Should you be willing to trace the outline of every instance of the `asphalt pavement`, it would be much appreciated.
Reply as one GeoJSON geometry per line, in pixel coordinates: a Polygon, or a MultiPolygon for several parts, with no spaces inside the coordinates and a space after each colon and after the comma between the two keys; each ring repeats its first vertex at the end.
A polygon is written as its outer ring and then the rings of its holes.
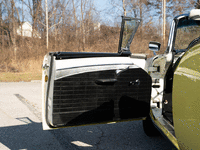
{"type": "Polygon", "coordinates": [[[107,150],[166,150],[176,149],[174,147],[168,140],[161,136],[155,137],[147,137],[143,131],[142,125],[142,121],[136,121],[124,122],[113,124],[106,124],[76,127],[59,129],[55,130],[45,131],[42,130],[41,115],[41,82],[22,82],[10,83],[0,82],[0,150],[5,150],[9,149],[16,150],[84,150],[94,150],[98,149],[107,150]]]}

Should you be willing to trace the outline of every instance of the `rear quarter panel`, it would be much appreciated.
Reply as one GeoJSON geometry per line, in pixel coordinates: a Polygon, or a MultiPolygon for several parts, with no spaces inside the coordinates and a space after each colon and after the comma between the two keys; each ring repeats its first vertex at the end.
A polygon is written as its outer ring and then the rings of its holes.
{"type": "Polygon", "coordinates": [[[186,150],[184,149],[199,149],[200,145],[200,90],[200,44],[198,44],[191,49],[186,52],[182,58],[179,64],[174,73],[173,87],[173,91],[172,100],[174,125],[175,133],[180,149],[186,150]]]}

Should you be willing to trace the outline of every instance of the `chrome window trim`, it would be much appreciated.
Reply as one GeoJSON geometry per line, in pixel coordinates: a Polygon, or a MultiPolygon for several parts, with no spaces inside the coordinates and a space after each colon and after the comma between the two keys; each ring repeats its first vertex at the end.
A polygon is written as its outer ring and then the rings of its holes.
{"type": "Polygon", "coordinates": [[[169,38],[168,43],[169,50],[168,53],[171,52],[172,52],[172,46],[174,38],[174,33],[175,35],[174,31],[175,33],[175,22],[173,19],[171,26],[169,38]]]}

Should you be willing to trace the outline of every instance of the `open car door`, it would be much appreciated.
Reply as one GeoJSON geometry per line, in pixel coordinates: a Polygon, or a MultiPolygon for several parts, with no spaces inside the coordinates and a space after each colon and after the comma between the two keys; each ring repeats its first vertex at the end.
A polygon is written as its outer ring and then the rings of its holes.
{"type": "Polygon", "coordinates": [[[47,54],[44,58],[43,65],[42,94],[42,100],[43,108],[42,112],[43,124],[43,130],[47,129],[92,124],[107,123],[111,122],[124,121],[138,119],[143,119],[147,117],[150,110],[151,89],[152,79],[144,69],[147,55],[131,54],[129,48],[140,22],[140,19],[126,17],[122,17],[122,23],[118,53],[98,53],[66,52],[56,52],[47,54]]]}

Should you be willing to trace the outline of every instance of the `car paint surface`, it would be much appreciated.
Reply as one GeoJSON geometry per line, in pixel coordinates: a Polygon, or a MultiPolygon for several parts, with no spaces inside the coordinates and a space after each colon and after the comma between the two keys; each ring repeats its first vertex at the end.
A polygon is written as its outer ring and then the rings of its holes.
{"type": "Polygon", "coordinates": [[[199,92],[200,86],[200,44],[196,45],[185,53],[180,62],[174,73],[173,89],[172,102],[173,111],[174,127],[175,133],[180,149],[184,150],[188,149],[192,150],[199,149],[200,145],[199,140],[200,142],[200,90],[199,92]]]}

